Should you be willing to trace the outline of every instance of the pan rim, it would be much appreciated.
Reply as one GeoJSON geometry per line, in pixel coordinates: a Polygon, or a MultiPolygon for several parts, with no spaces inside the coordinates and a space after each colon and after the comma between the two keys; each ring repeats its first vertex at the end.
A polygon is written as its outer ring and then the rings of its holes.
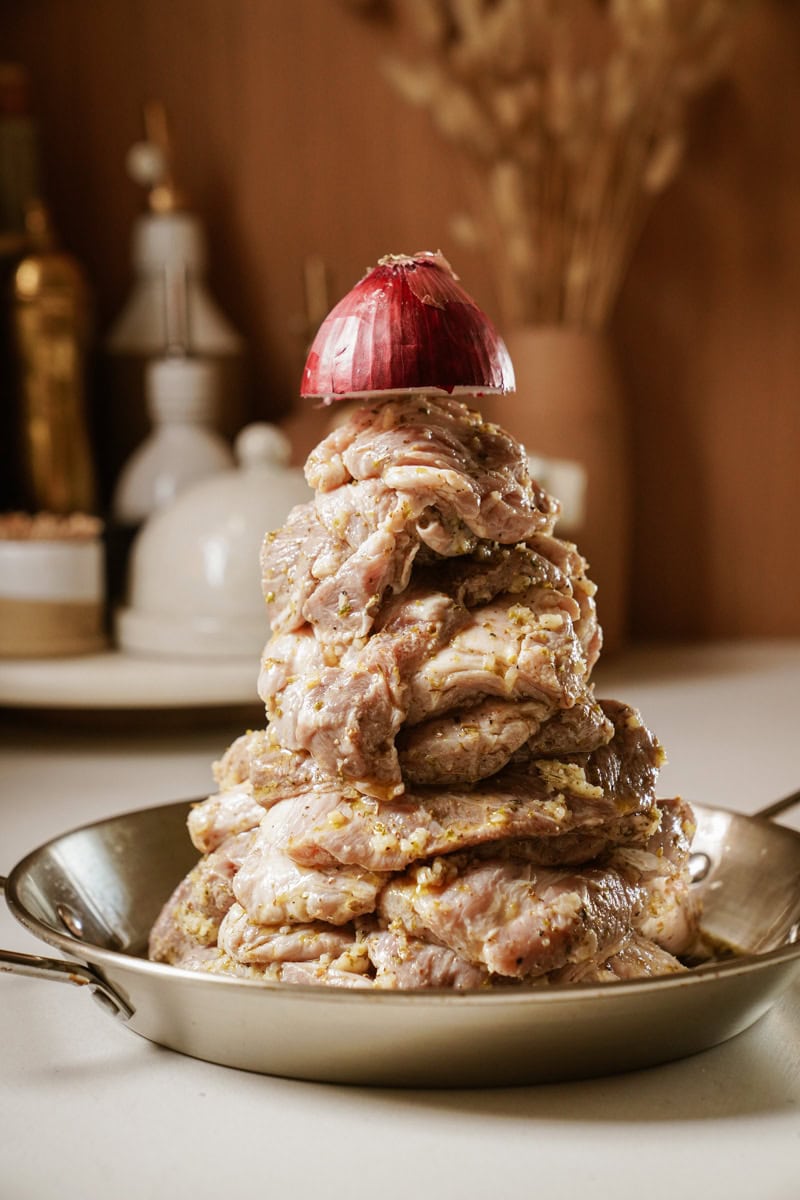
{"type": "MultiPolygon", "coordinates": [[[[597,1003],[603,997],[619,997],[714,984],[721,978],[750,974],[800,960],[800,939],[759,954],[743,954],[721,961],[705,963],[681,973],[629,980],[616,980],[599,984],[563,984],[546,988],[472,989],[425,988],[417,989],[344,988],[214,975],[152,961],[140,955],[113,950],[57,930],[28,911],[19,894],[19,885],[32,863],[49,849],[75,835],[162,809],[191,808],[205,797],[193,797],[130,810],[73,827],[38,845],[15,864],[4,883],[7,906],[16,920],[39,940],[54,947],[71,959],[103,969],[106,978],[113,983],[115,969],[163,980],[182,980],[185,984],[256,989],[312,1003],[433,1005],[488,1006],[547,1006],[567,1000],[597,1003]]],[[[694,809],[751,823],[800,843],[800,831],[754,816],[699,802],[691,802],[694,809]]]]}

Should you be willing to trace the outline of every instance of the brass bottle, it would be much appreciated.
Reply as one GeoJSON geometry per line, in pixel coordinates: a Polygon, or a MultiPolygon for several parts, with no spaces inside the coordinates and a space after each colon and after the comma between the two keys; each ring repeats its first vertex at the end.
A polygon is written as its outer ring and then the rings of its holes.
{"type": "Polygon", "coordinates": [[[11,295],[14,270],[29,248],[25,228],[26,207],[30,200],[40,194],[39,175],[38,130],[32,109],[29,74],[21,64],[2,61],[0,65],[0,511],[19,509],[22,502],[19,463],[19,421],[17,401],[15,358],[12,343],[11,312],[11,295]]]}
{"type": "Polygon", "coordinates": [[[89,287],[83,270],[75,258],[58,248],[46,208],[39,201],[29,204],[26,221],[30,252],[19,262],[14,273],[12,289],[12,318],[18,387],[23,485],[26,505],[34,511],[47,511],[58,514],[97,511],[97,488],[87,424],[87,360],[90,337],[89,287]]]}

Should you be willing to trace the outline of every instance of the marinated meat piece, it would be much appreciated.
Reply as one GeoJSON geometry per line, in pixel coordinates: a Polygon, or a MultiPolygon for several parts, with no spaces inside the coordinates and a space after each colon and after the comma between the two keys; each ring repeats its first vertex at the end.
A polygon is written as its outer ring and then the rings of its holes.
{"type": "Polygon", "coordinates": [[[602,645],[602,631],[597,620],[595,600],[596,586],[586,575],[588,565],[572,543],[566,542],[549,534],[535,534],[526,542],[530,548],[548,560],[572,581],[572,593],[579,607],[581,615],[575,622],[575,631],[587,661],[589,671],[593,668],[599,656],[602,645]]]}
{"type": "Polygon", "coordinates": [[[615,848],[608,861],[618,869],[647,883],[647,902],[635,927],[642,936],[674,955],[686,952],[696,939],[699,914],[690,887],[688,864],[691,841],[695,828],[693,814],[685,802],[678,798],[659,802],[660,816],[659,825],[642,847],[620,846],[615,848]]]}
{"type": "Polygon", "coordinates": [[[610,957],[584,960],[533,978],[518,980],[492,975],[483,967],[471,964],[446,947],[409,937],[401,930],[370,935],[363,946],[355,946],[356,954],[346,952],[335,960],[328,954],[311,961],[276,963],[238,963],[216,946],[193,951],[172,965],[208,973],[294,984],[393,989],[457,988],[462,989],[488,988],[496,985],[535,987],[598,984],[686,972],[685,964],[654,943],[634,934],[610,957]],[[375,968],[375,979],[367,973],[371,963],[375,968]],[[368,949],[369,960],[358,953],[368,949]]]}
{"type": "Polygon", "coordinates": [[[244,833],[227,839],[217,850],[201,859],[175,890],[163,908],[151,931],[148,951],[150,959],[177,965],[199,949],[215,945],[222,920],[233,902],[232,881],[251,844],[252,835],[244,833]]]}
{"type": "Polygon", "coordinates": [[[573,621],[581,615],[573,597],[553,590],[536,588],[516,596],[504,595],[470,612],[470,622],[450,639],[448,645],[426,659],[409,681],[405,720],[412,726],[431,716],[486,696],[517,701],[540,699],[565,707],[573,705],[586,688],[588,669],[574,631],[573,621]]]}
{"type": "Polygon", "coordinates": [[[509,860],[472,862],[460,855],[436,859],[429,865],[412,867],[406,875],[392,879],[380,896],[379,913],[388,924],[396,922],[411,936],[435,940],[475,964],[484,965],[493,973],[520,979],[542,975],[566,965],[613,953],[622,945],[643,902],[643,889],[610,868],[589,867],[578,872],[543,868],[509,860]]]}
{"type": "Polygon", "coordinates": [[[333,791],[341,798],[358,799],[361,793],[325,772],[310,754],[287,749],[273,739],[272,731],[268,730],[269,735],[260,746],[258,752],[251,761],[250,772],[253,794],[266,809],[281,800],[300,796],[314,790],[333,791]]]}
{"type": "Polygon", "coordinates": [[[365,953],[358,955],[346,952],[336,958],[324,953],[320,958],[299,962],[258,962],[242,963],[237,961],[217,946],[189,956],[177,966],[210,974],[265,982],[313,985],[323,985],[353,988],[373,987],[373,980],[364,973],[370,965],[365,953]]]}
{"type": "MultiPolygon", "coordinates": [[[[652,813],[655,776],[660,747],[632,711],[621,705],[615,712],[621,727],[609,744],[592,753],[562,760],[545,758],[511,766],[474,786],[418,788],[384,802],[356,795],[318,767],[308,755],[265,750],[253,772],[257,790],[265,776],[273,804],[283,797],[273,828],[282,830],[275,842],[299,864],[329,869],[338,862],[378,871],[403,869],[411,862],[427,856],[507,838],[550,839],[578,831],[595,835],[595,845],[607,846],[625,815],[643,813],[646,827],[652,813]],[[638,779],[643,785],[635,795],[630,789],[630,779],[638,779]]],[[[574,839],[561,849],[573,863],[581,844],[574,839]]],[[[552,862],[553,847],[548,845],[545,862],[552,862]]]]}
{"type": "Polygon", "coordinates": [[[572,708],[558,710],[536,730],[514,758],[515,763],[531,758],[560,757],[577,753],[590,754],[609,744],[615,733],[615,726],[606,714],[601,702],[596,701],[591,694],[579,699],[572,708]]]}
{"type": "Polygon", "coordinates": [[[686,972],[687,968],[671,954],[637,934],[630,934],[610,956],[605,949],[594,956],[544,973],[522,979],[492,974],[483,966],[472,964],[447,947],[407,935],[403,929],[371,934],[367,941],[370,958],[376,969],[374,986],[386,989],[456,988],[461,989],[512,987],[537,988],[583,984],[600,984],[686,972]]]}
{"type": "MultiPolygon", "coordinates": [[[[317,519],[327,535],[327,541],[315,565],[315,575],[322,581],[337,572],[342,564],[340,543],[344,543],[351,554],[357,551],[375,535],[387,535],[392,539],[403,538],[413,550],[412,560],[419,547],[419,539],[408,529],[412,510],[408,500],[389,488],[378,477],[331,491],[318,493],[312,501],[317,519]]],[[[402,591],[408,581],[408,564],[401,569],[406,581],[397,588],[402,591]]],[[[370,564],[373,571],[383,568],[387,565],[375,562],[370,564]]],[[[400,559],[405,563],[406,555],[401,552],[400,559]]],[[[370,553],[369,560],[380,557],[370,553]]]]}
{"type": "Polygon", "coordinates": [[[421,593],[444,592],[459,604],[471,609],[484,604],[503,594],[515,595],[528,592],[533,587],[549,587],[569,594],[572,580],[583,576],[585,561],[578,555],[561,555],[556,552],[557,539],[549,538],[545,540],[562,565],[557,565],[544,554],[525,544],[510,547],[491,543],[482,543],[468,556],[440,560],[418,567],[414,573],[414,585],[421,593]]]}
{"type": "Polygon", "coordinates": [[[374,911],[378,894],[388,876],[353,867],[324,871],[300,866],[275,845],[275,812],[274,808],[264,819],[248,853],[243,860],[233,884],[235,898],[253,922],[262,925],[301,924],[320,920],[335,925],[347,924],[356,916],[374,911]]]}
{"type": "Polygon", "coordinates": [[[407,784],[456,784],[472,782],[494,775],[510,761],[520,763],[535,758],[578,752],[589,753],[610,741],[615,729],[597,702],[583,697],[573,707],[553,712],[553,702],[535,701],[517,702],[497,699],[485,700],[472,707],[461,709],[402,730],[396,741],[403,777],[407,784]]]}
{"type": "Polygon", "coordinates": [[[309,629],[272,638],[266,648],[258,688],[266,706],[273,738],[289,749],[310,752],[328,773],[348,779],[366,793],[380,797],[402,791],[402,777],[394,739],[405,720],[409,725],[486,696],[511,701],[535,700],[554,707],[573,705],[585,691],[587,668],[574,635],[571,617],[579,615],[574,599],[551,589],[535,589],[517,596],[502,595],[487,605],[468,610],[443,593],[421,594],[411,589],[382,612],[381,623],[364,647],[348,651],[336,666],[326,666],[323,651],[309,629]]]}
{"type": "Polygon", "coordinates": [[[275,633],[299,629],[306,621],[304,614],[305,604],[318,585],[319,577],[315,572],[316,560],[325,556],[330,574],[343,563],[352,551],[346,543],[339,540],[331,546],[328,532],[320,521],[313,500],[292,509],[285,524],[280,530],[267,532],[261,550],[261,565],[262,587],[268,618],[275,633]]]}
{"type": "Polygon", "coordinates": [[[307,478],[318,483],[316,501],[293,510],[284,530],[266,537],[262,553],[262,584],[274,632],[290,632],[309,620],[324,642],[347,642],[367,635],[385,592],[404,590],[419,546],[424,543],[439,556],[467,555],[480,540],[512,544],[551,528],[558,508],[530,478],[523,450],[509,437],[455,400],[406,397],[363,410],[350,425],[335,431],[313,452],[306,466],[307,478]]]}
{"type": "Polygon", "coordinates": [[[690,805],[680,797],[658,801],[662,816],[658,828],[649,839],[647,848],[662,864],[666,862],[682,867],[687,863],[691,850],[692,840],[696,831],[696,821],[690,805]]]}
{"type": "Polygon", "coordinates": [[[646,938],[634,934],[629,937],[613,955],[598,962],[592,959],[565,967],[547,977],[548,983],[561,985],[587,983],[595,984],[651,977],[685,972],[687,968],[674,956],[646,938]]]}
{"type": "Polygon", "coordinates": [[[349,854],[368,858],[372,869],[400,869],[427,853],[440,853],[504,836],[503,828],[512,825],[511,835],[532,837],[539,848],[537,862],[551,864],[554,852],[567,854],[566,863],[584,862],[592,846],[597,854],[606,847],[640,840],[643,828],[648,835],[655,810],[645,795],[642,808],[631,813],[644,820],[626,824],[619,811],[628,801],[597,804],[597,794],[589,784],[589,799],[577,795],[570,801],[570,826],[578,820],[579,835],[566,836],[552,817],[560,812],[560,799],[553,803],[553,779],[568,780],[588,791],[583,770],[570,763],[513,766],[477,787],[451,788],[416,788],[388,803],[369,798],[323,772],[310,756],[266,744],[252,764],[253,787],[262,804],[269,805],[296,798],[298,804],[281,806],[282,846],[288,846],[300,864],[331,866],[349,854]],[[535,836],[551,841],[558,835],[558,845],[540,845],[535,836]]]}
{"type": "Polygon", "coordinates": [[[600,700],[600,704],[605,714],[613,724],[615,732],[612,740],[589,755],[567,756],[585,770],[587,779],[607,793],[612,793],[635,804],[641,796],[653,794],[659,769],[665,761],[663,749],[658,741],[643,723],[640,714],[630,706],[615,700],[600,700]]]}
{"type": "Polygon", "coordinates": [[[208,854],[218,849],[228,838],[257,828],[264,815],[264,808],[254,799],[250,783],[243,783],[212,795],[191,809],[187,822],[188,829],[193,844],[201,853],[208,854]]]}
{"type": "Polygon", "coordinates": [[[610,960],[607,965],[614,978],[621,979],[633,979],[685,972],[687,968],[678,959],[655,943],[641,936],[633,935],[610,960]]]}
{"type": "Polygon", "coordinates": [[[330,986],[348,988],[369,988],[374,986],[372,978],[366,975],[338,967],[322,959],[305,962],[287,962],[281,965],[280,978],[282,983],[299,985],[330,986]]]}
{"type": "Polygon", "coordinates": [[[248,732],[240,736],[230,745],[220,760],[212,764],[212,774],[220,792],[248,783],[249,778],[249,764],[260,743],[265,736],[264,731],[258,730],[248,732]]]}
{"type": "Polygon", "coordinates": [[[404,590],[421,543],[444,556],[469,553],[480,540],[514,544],[554,524],[555,502],[531,480],[523,453],[512,439],[456,401],[444,400],[428,402],[406,398],[367,410],[366,425],[342,454],[342,433],[337,429],[307,461],[307,477],[321,482],[315,501],[292,510],[284,529],[266,535],[261,561],[264,593],[273,631],[285,633],[311,621],[325,642],[347,642],[367,635],[384,593],[404,590]],[[380,445],[367,448],[378,426],[380,445]],[[421,415],[439,427],[419,424],[421,415]],[[476,445],[476,437],[484,430],[486,440],[476,445]]]}
{"type": "Polygon", "coordinates": [[[335,776],[342,775],[379,795],[403,789],[394,741],[404,715],[405,679],[413,674],[422,660],[451,637],[455,629],[469,620],[468,611],[443,594],[423,595],[413,592],[389,608],[381,628],[373,634],[366,646],[349,652],[338,666],[326,666],[321,647],[309,630],[274,638],[267,644],[258,688],[271,723],[271,737],[290,749],[310,752],[324,769],[335,776]]]}
{"type": "Polygon", "coordinates": [[[403,792],[403,784],[394,740],[402,722],[402,698],[396,689],[396,677],[377,666],[371,670],[365,665],[348,676],[339,668],[326,669],[318,676],[290,685],[276,703],[267,705],[275,736],[288,748],[309,752],[326,772],[345,779],[366,794],[382,798],[403,792]]]}
{"type": "Polygon", "coordinates": [[[622,816],[600,826],[587,826],[551,837],[515,837],[482,843],[470,848],[472,856],[521,859],[539,866],[579,866],[596,859],[610,862],[609,855],[620,848],[644,848],[650,837],[658,827],[661,817],[660,802],[655,802],[653,807],[622,816]]]}
{"type": "Polygon", "coordinates": [[[312,680],[328,666],[322,646],[318,642],[309,626],[305,626],[297,632],[275,635],[265,645],[258,682],[258,693],[267,706],[267,714],[271,722],[270,735],[275,740],[274,722],[282,717],[282,706],[288,690],[303,676],[312,680]]]}
{"type": "Polygon", "coordinates": [[[374,933],[367,938],[367,945],[370,959],[376,969],[375,986],[389,989],[416,989],[439,988],[471,989],[489,986],[490,976],[486,969],[469,962],[447,947],[409,937],[402,931],[374,933]]]}
{"type": "Polygon", "coordinates": [[[427,508],[446,514],[450,510],[479,537],[515,544],[540,531],[550,532],[558,510],[554,501],[531,479],[524,449],[509,435],[454,398],[405,396],[360,409],[347,423],[333,432],[309,455],[305,475],[311,487],[323,493],[357,480],[380,478],[387,487],[413,498],[419,514],[427,508]]]}
{"type": "Polygon", "coordinates": [[[501,699],[485,700],[470,708],[456,710],[401,731],[396,742],[403,779],[408,784],[450,784],[471,783],[493,775],[505,766],[517,750],[526,745],[552,711],[552,704],[544,701],[515,702],[501,699]]]}
{"type": "Polygon", "coordinates": [[[590,579],[576,579],[573,584],[573,597],[579,608],[580,616],[574,622],[574,630],[587,664],[587,673],[593,669],[599,657],[603,640],[602,629],[598,623],[595,599],[596,586],[590,579]]]}
{"type": "Polygon", "coordinates": [[[588,564],[576,545],[557,536],[550,532],[537,532],[527,538],[525,544],[532,551],[551,562],[560,573],[570,579],[582,578],[587,574],[588,564]]]}
{"type": "MultiPolygon", "coordinates": [[[[378,626],[386,635],[394,635],[408,626],[405,610],[409,603],[434,597],[437,593],[444,595],[454,612],[484,604],[502,593],[513,595],[528,591],[534,586],[559,589],[569,594],[572,586],[570,578],[542,555],[524,546],[509,548],[494,545],[481,547],[480,551],[465,559],[442,561],[435,567],[420,568],[414,588],[399,599],[382,606],[378,626]]],[[[261,690],[264,698],[283,684],[279,678],[273,684],[263,681],[261,690]]],[[[335,607],[350,608],[351,599],[348,593],[337,594],[335,607]]],[[[330,648],[318,650],[319,660],[329,666],[339,658],[331,659],[330,648]]],[[[569,565],[583,567],[583,561],[576,555],[564,559],[569,565]]],[[[277,647],[292,645],[276,636],[272,642],[277,647]]],[[[556,539],[547,539],[548,543],[557,544],[556,539]]],[[[304,621],[298,621],[297,628],[302,628],[304,621]]],[[[309,640],[311,631],[305,630],[309,640]]]]}
{"type": "Polygon", "coordinates": [[[627,868],[645,878],[668,877],[685,868],[689,858],[691,842],[695,829],[693,813],[688,804],[680,798],[661,799],[657,802],[658,819],[644,844],[640,846],[620,846],[613,856],[614,865],[623,870],[627,868]]]}
{"type": "Polygon", "coordinates": [[[313,571],[320,581],[304,605],[303,614],[314,627],[317,637],[326,644],[344,645],[356,639],[363,639],[370,631],[385,594],[402,592],[408,585],[412,565],[420,547],[420,540],[410,525],[410,507],[407,500],[385,489],[377,480],[354,484],[316,500],[318,518],[328,531],[333,554],[315,562],[313,571]],[[344,553],[340,547],[343,538],[347,548],[344,553]]]}
{"type": "Polygon", "coordinates": [[[635,927],[643,936],[674,956],[688,952],[697,938],[699,915],[697,905],[690,888],[690,881],[685,871],[677,870],[669,874],[658,876],[650,882],[645,910],[635,927]]]}
{"type": "Polygon", "coordinates": [[[323,955],[338,956],[345,952],[355,940],[355,930],[344,927],[336,927],[320,922],[302,924],[264,926],[251,921],[239,903],[233,903],[225,916],[219,929],[218,946],[232,959],[241,964],[287,962],[299,962],[318,959],[323,955]]]}
{"type": "MultiPolygon", "coordinates": [[[[280,822],[280,846],[299,864],[328,869],[336,864],[357,865],[372,871],[400,870],[419,859],[501,839],[524,838],[534,847],[540,838],[546,842],[577,831],[603,834],[602,845],[608,845],[609,829],[618,829],[621,815],[614,799],[598,792],[562,791],[557,796],[533,769],[530,773],[505,772],[471,789],[443,791],[436,789],[415,792],[381,803],[365,797],[355,802],[344,798],[334,787],[314,790],[276,806],[276,822],[280,822]]],[[[549,863],[557,853],[580,852],[580,842],[572,838],[568,848],[545,845],[541,851],[549,863]]],[[[653,803],[645,797],[641,810],[644,828],[650,828],[653,803]]],[[[579,775],[573,776],[573,787],[579,787],[579,775]]]]}
{"type": "MultiPolygon", "coordinates": [[[[234,974],[234,966],[226,955],[220,950],[215,941],[213,945],[206,947],[188,947],[184,955],[171,960],[170,965],[180,967],[187,970],[201,971],[210,974],[234,974]]],[[[243,972],[247,969],[242,967],[243,972]]]]}

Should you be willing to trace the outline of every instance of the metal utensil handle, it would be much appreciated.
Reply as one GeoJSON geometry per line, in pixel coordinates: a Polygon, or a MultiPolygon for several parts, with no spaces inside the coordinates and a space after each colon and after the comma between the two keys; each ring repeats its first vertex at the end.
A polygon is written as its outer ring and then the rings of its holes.
{"type": "MultiPolygon", "coordinates": [[[[8,973],[89,987],[96,1000],[122,1020],[129,1020],[134,1012],[127,1003],[103,977],[89,967],[77,962],[21,953],[0,949],[0,973],[8,973]]],[[[5,890],[6,878],[0,875],[0,892],[5,890]]]]}
{"type": "Polygon", "coordinates": [[[776,816],[781,814],[800,802],[800,788],[790,794],[766,807],[758,811],[754,814],[757,818],[766,819],[771,819],[776,816]]]}
{"type": "Polygon", "coordinates": [[[96,999],[116,1016],[128,1021],[133,1014],[133,1010],[105,980],[91,968],[75,962],[19,953],[0,949],[0,973],[4,972],[82,986],[89,986],[96,999]]]}

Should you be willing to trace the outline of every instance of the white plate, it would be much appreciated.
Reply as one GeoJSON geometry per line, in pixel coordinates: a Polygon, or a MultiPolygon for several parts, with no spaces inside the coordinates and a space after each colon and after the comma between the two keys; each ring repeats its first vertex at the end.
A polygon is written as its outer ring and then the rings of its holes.
{"type": "Polygon", "coordinates": [[[151,659],[115,652],[60,659],[0,660],[0,705],[9,708],[80,710],[91,709],[180,709],[260,705],[257,690],[258,663],[250,660],[177,660],[151,659]]]}

